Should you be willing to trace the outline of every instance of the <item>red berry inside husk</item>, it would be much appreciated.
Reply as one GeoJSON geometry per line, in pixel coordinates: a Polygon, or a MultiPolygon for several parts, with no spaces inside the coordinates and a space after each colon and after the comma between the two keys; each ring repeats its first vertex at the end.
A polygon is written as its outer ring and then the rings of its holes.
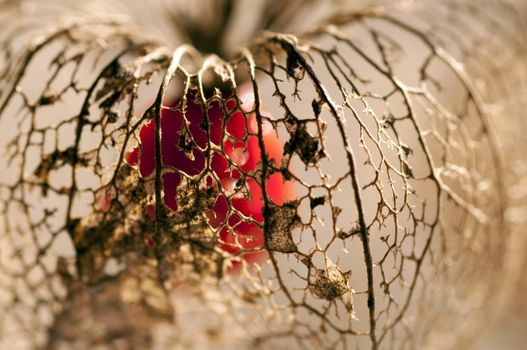
{"type": "MultiPolygon", "coordinates": [[[[161,145],[162,165],[165,170],[162,176],[162,191],[164,203],[171,211],[178,211],[176,194],[181,185],[183,173],[189,176],[195,176],[205,171],[213,171],[218,178],[225,193],[232,193],[241,178],[243,179],[250,195],[246,197],[240,194],[231,197],[232,207],[244,216],[229,211],[229,204],[224,194],[218,194],[213,207],[204,213],[211,227],[219,230],[218,246],[223,250],[232,254],[239,253],[245,261],[252,263],[264,261],[267,255],[266,251],[261,249],[264,245],[264,237],[261,227],[255,223],[245,220],[243,216],[249,217],[261,224],[264,220],[262,213],[264,205],[261,186],[256,180],[243,175],[255,171],[261,160],[261,151],[258,138],[258,126],[254,109],[254,101],[250,93],[241,94],[245,104],[239,106],[235,98],[226,98],[225,112],[219,101],[210,102],[207,114],[208,120],[204,120],[204,107],[196,101],[196,93],[188,93],[185,104],[185,116],[181,111],[182,99],[177,99],[170,109],[163,108],[161,115],[161,145]],[[206,148],[209,140],[212,144],[223,147],[224,152],[212,151],[210,168],[206,169],[206,158],[202,150],[206,148]],[[204,129],[208,122],[209,136],[204,129]],[[234,166],[229,167],[229,159],[234,166]],[[225,122],[225,134],[222,130],[225,122]],[[186,119],[187,128],[183,127],[186,119]]],[[[141,177],[146,178],[154,176],[156,166],[155,147],[155,120],[151,120],[142,126],[139,133],[139,146],[126,153],[125,161],[130,165],[138,168],[141,177]]],[[[279,206],[294,197],[293,183],[284,180],[281,173],[272,173],[266,180],[266,189],[269,199],[279,206]]],[[[271,124],[264,121],[262,125],[263,140],[268,159],[279,167],[283,151],[283,146],[271,124]]],[[[155,221],[155,212],[153,203],[145,209],[149,218],[155,221]]],[[[240,261],[232,260],[230,271],[239,269],[240,261]]],[[[205,186],[216,186],[216,182],[209,176],[205,186]]]]}

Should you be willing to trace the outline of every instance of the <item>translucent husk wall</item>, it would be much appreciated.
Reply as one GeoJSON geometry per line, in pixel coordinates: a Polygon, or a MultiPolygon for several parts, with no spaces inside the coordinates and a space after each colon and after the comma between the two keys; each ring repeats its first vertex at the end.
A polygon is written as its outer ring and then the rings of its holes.
{"type": "Polygon", "coordinates": [[[148,3],[109,1],[68,2],[58,1],[0,1],[0,311],[0,349],[176,348],[306,348],[351,349],[465,348],[505,307],[516,288],[524,261],[525,173],[527,66],[527,7],[524,1],[411,1],[389,2],[319,1],[152,1],[148,3]]]}

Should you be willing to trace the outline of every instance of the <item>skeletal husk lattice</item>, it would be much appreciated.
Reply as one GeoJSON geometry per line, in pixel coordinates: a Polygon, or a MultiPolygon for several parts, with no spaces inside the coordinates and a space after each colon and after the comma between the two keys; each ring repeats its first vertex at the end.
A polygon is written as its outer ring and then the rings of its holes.
{"type": "Polygon", "coordinates": [[[89,1],[70,4],[66,1],[0,1],[0,349],[78,349],[109,348],[204,349],[211,348],[386,349],[459,348],[470,342],[507,300],[522,265],[524,202],[522,179],[527,171],[523,157],[527,82],[526,5],[520,1],[397,1],[393,2],[315,1],[263,1],[257,6],[246,1],[156,2],[89,1]]]}

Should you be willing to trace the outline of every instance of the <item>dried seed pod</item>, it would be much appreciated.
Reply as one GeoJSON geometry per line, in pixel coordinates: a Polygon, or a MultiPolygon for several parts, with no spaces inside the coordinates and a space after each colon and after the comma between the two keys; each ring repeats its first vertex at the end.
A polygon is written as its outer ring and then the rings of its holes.
{"type": "Polygon", "coordinates": [[[526,43],[522,36],[527,7],[520,1],[445,0],[419,3],[374,1],[362,7],[340,1],[267,1],[247,7],[245,1],[126,1],[117,0],[81,2],[23,0],[0,2],[0,339],[0,348],[91,348],[95,347],[222,348],[284,347],[297,348],[410,348],[467,347],[489,318],[502,308],[522,266],[525,193],[524,134],[526,43]]]}

